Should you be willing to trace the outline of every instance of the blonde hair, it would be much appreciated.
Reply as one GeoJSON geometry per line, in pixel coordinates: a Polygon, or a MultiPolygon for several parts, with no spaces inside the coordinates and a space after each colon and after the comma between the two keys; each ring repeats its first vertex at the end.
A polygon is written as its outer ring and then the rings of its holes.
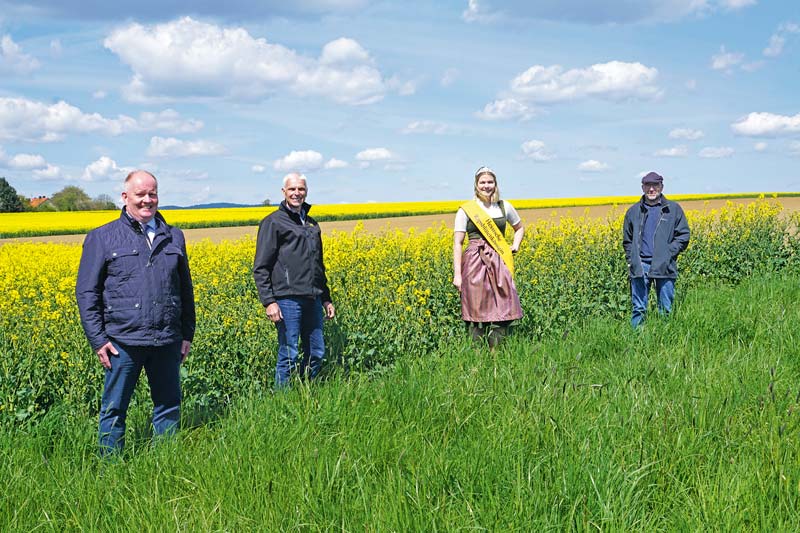
{"type": "Polygon", "coordinates": [[[494,180],[495,184],[495,188],[489,200],[493,203],[497,203],[500,199],[499,185],[494,171],[487,167],[483,166],[476,171],[474,181],[474,192],[476,197],[480,199],[482,195],[478,188],[478,182],[481,177],[485,175],[490,175],[494,180]]]}

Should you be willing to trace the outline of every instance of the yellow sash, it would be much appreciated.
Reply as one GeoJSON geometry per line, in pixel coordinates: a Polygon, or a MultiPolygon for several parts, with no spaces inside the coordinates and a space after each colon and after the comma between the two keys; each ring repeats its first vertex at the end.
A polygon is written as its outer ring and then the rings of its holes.
{"type": "Polygon", "coordinates": [[[500,256],[512,275],[514,274],[513,255],[510,246],[491,217],[473,200],[463,203],[461,207],[470,219],[475,225],[489,244],[500,256]]]}

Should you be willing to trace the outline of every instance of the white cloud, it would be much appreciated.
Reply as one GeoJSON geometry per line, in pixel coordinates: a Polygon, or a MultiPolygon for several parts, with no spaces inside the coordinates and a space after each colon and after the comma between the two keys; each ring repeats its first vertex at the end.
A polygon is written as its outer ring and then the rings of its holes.
{"type": "Polygon", "coordinates": [[[425,120],[419,121],[412,121],[400,132],[404,134],[429,134],[442,135],[454,132],[453,128],[446,124],[441,122],[425,120]]]}
{"type": "Polygon", "coordinates": [[[47,163],[43,156],[36,154],[28,154],[20,153],[22,154],[17,154],[7,160],[7,166],[10,168],[20,170],[25,170],[42,169],[47,167],[47,163]]]}
{"type": "Polygon", "coordinates": [[[262,173],[266,171],[266,167],[262,165],[258,164],[251,166],[251,171],[255,173],[262,173]]]}
{"type": "Polygon", "coordinates": [[[33,57],[22,52],[22,50],[12,39],[9,35],[4,35],[0,41],[0,73],[28,74],[40,67],[39,61],[33,57]]]}
{"type": "Polygon", "coordinates": [[[282,158],[275,160],[273,166],[275,170],[284,171],[296,171],[303,172],[318,169],[323,166],[323,157],[321,153],[311,150],[303,150],[301,151],[292,151],[287,155],[282,158]]]}
{"type": "Polygon", "coordinates": [[[61,57],[63,52],[63,48],[60,39],[54,39],[50,41],[50,53],[52,57],[57,58],[61,57]]]}
{"type": "MultiPolygon", "coordinates": [[[[126,89],[125,96],[133,101],[143,102],[183,98],[221,98],[237,100],[261,100],[279,91],[302,96],[322,96],[343,104],[353,105],[373,103],[383,98],[389,87],[366,50],[355,39],[339,38],[324,45],[319,59],[304,55],[278,44],[269,43],[265,38],[256,38],[243,28],[226,28],[185,17],[168,23],[147,26],[130,24],[115,31],[105,39],[104,45],[133,70],[133,76],[126,89]]],[[[409,89],[403,84],[396,88],[401,91],[409,89]]]]}
{"type": "Polygon", "coordinates": [[[637,62],[629,63],[618,61],[612,61],[607,63],[593,65],[584,69],[571,69],[566,71],[559,65],[547,66],[535,65],[512,80],[511,89],[514,94],[535,102],[546,103],[570,101],[591,97],[617,101],[631,98],[649,100],[658,96],[662,93],[654,84],[658,74],[657,69],[649,67],[637,62]]]}
{"type": "Polygon", "coordinates": [[[107,95],[106,91],[101,90],[97,90],[92,93],[92,98],[100,100],[101,99],[105,99],[107,95]]]}
{"type": "Polygon", "coordinates": [[[737,10],[757,4],[757,0],[719,0],[719,5],[723,8],[727,10],[737,10]]]}
{"type": "Polygon", "coordinates": [[[386,170],[401,170],[396,166],[401,164],[394,160],[397,159],[396,155],[389,150],[383,147],[376,148],[369,148],[357,153],[355,157],[360,163],[361,168],[366,168],[377,162],[384,162],[386,170]]]}
{"type": "Polygon", "coordinates": [[[364,150],[356,154],[356,159],[360,161],[371,161],[390,160],[394,158],[394,154],[386,148],[380,147],[378,148],[372,148],[364,150]]]}
{"type": "Polygon", "coordinates": [[[82,175],[81,179],[85,181],[96,181],[106,179],[117,179],[122,175],[130,172],[134,169],[127,167],[119,167],[115,161],[107,156],[101,156],[99,159],[86,166],[82,175]]]}
{"type": "Polygon", "coordinates": [[[174,138],[165,138],[153,136],[146,154],[150,157],[185,157],[202,156],[221,155],[227,153],[225,147],[220,144],[205,140],[191,141],[185,141],[174,138]]]}
{"type": "Polygon", "coordinates": [[[548,161],[554,159],[555,156],[547,149],[544,142],[534,139],[532,139],[525,142],[521,145],[524,159],[529,159],[540,162],[548,161]]]}
{"type": "Polygon", "coordinates": [[[762,52],[765,57],[777,57],[783,52],[786,42],[788,36],[792,34],[796,34],[800,33],[800,25],[791,22],[781,24],[776,31],[770,38],[769,44],[762,52]]]}
{"type": "Polygon", "coordinates": [[[721,70],[730,71],[732,67],[740,64],[744,59],[744,53],[735,53],[727,52],[724,46],[720,46],[720,53],[713,55],[711,62],[711,68],[715,70],[721,70]]]}
{"type": "Polygon", "coordinates": [[[768,147],[768,144],[765,142],[758,142],[754,144],[754,150],[761,152],[765,151],[768,147]]]}
{"type": "Polygon", "coordinates": [[[61,171],[60,167],[48,164],[44,169],[37,169],[32,171],[33,179],[42,180],[58,180],[64,178],[61,171]]]}
{"type": "Polygon", "coordinates": [[[670,131],[669,138],[676,139],[692,140],[696,140],[700,139],[704,137],[704,133],[700,130],[693,129],[689,128],[677,128],[670,131]]]}
{"type": "Polygon", "coordinates": [[[738,134],[748,136],[777,136],[790,134],[794,134],[800,132],[800,113],[793,116],[786,116],[763,112],[752,112],[731,125],[731,129],[738,134]]]}
{"type": "Polygon", "coordinates": [[[409,96],[416,93],[417,86],[417,82],[413,80],[402,80],[396,76],[393,76],[386,81],[386,87],[396,92],[401,96],[409,96]]]}
{"type": "Polygon", "coordinates": [[[159,112],[144,112],[139,115],[139,129],[145,131],[152,131],[156,130],[179,134],[182,133],[193,133],[202,129],[204,125],[202,121],[194,119],[182,119],[177,111],[169,109],[159,112]]]}
{"type": "Polygon", "coordinates": [[[595,160],[588,160],[583,162],[578,165],[578,169],[583,172],[600,172],[609,169],[609,165],[605,163],[595,160]]]}
{"type": "Polygon", "coordinates": [[[334,158],[329,159],[324,165],[324,169],[334,169],[345,168],[350,165],[345,161],[334,158]]]}
{"type": "Polygon", "coordinates": [[[688,155],[688,148],[683,145],[658,150],[652,154],[656,157],[684,157],[688,155]]]}
{"type": "Polygon", "coordinates": [[[519,119],[525,121],[535,117],[537,113],[534,108],[514,98],[507,98],[493,101],[487,104],[482,111],[476,113],[476,117],[486,120],[504,120],[519,119]]]}
{"type": "Polygon", "coordinates": [[[732,156],[734,152],[734,149],[730,147],[705,147],[698,152],[699,157],[704,158],[716,159],[723,158],[727,158],[732,156]]]}
{"type": "Polygon", "coordinates": [[[440,82],[441,86],[446,87],[450,86],[458,80],[460,73],[458,69],[454,68],[449,68],[444,71],[441,77],[440,82]]]}
{"type": "Polygon", "coordinates": [[[591,24],[630,24],[642,22],[672,21],[687,17],[704,15],[716,9],[730,10],[739,8],[754,2],[756,0],[607,0],[602,2],[582,0],[468,0],[466,10],[462,12],[462,18],[468,22],[484,23],[497,22],[513,22],[522,19],[534,19],[575,22],[591,24]]]}
{"type": "Polygon", "coordinates": [[[22,98],[12,98],[0,97],[0,139],[42,142],[50,142],[62,140],[68,133],[97,134],[116,136],[124,133],[155,130],[161,130],[173,133],[193,132],[202,127],[202,122],[195,120],[184,120],[174,111],[170,109],[157,113],[146,112],[141,114],[139,120],[121,114],[116,118],[108,118],[96,113],[85,113],[80,109],[63,101],[51,105],[22,98]]]}

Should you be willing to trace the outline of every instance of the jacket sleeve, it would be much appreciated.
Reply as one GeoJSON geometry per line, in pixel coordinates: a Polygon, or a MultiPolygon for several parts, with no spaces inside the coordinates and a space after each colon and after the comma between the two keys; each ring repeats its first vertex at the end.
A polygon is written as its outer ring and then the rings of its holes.
{"type": "Polygon", "coordinates": [[[676,222],[673,234],[673,239],[670,245],[670,252],[674,258],[675,257],[686,249],[689,243],[690,237],[690,229],[684,213],[682,209],[678,204],[674,204],[676,207],[676,222]]]}
{"type": "Polygon", "coordinates": [[[326,271],[324,263],[324,259],[322,239],[320,234],[320,242],[319,265],[321,275],[322,291],[320,297],[322,302],[332,302],[329,288],[327,278],[326,271]]]}
{"type": "Polygon", "coordinates": [[[260,224],[256,244],[256,250],[253,271],[253,275],[261,303],[266,306],[276,301],[273,292],[273,288],[271,276],[273,268],[277,259],[278,249],[278,239],[275,233],[274,227],[269,217],[265,217],[260,224]]]}
{"type": "Polygon", "coordinates": [[[103,289],[107,273],[104,250],[102,244],[102,238],[97,236],[96,232],[89,232],[85,238],[78,273],[76,288],[76,297],[82,326],[92,349],[96,350],[110,341],[105,331],[103,293],[103,289]]]}
{"type": "Polygon", "coordinates": [[[190,271],[188,255],[186,249],[185,240],[182,240],[183,261],[179,264],[179,269],[182,311],[181,318],[181,327],[183,340],[192,341],[194,337],[196,326],[196,313],[192,279],[190,271]]]}
{"type": "Polygon", "coordinates": [[[628,210],[625,215],[623,222],[623,235],[622,244],[625,254],[627,263],[631,265],[631,259],[630,255],[631,251],[631,247],[633,240],[633,225],[630,210],[628,210]]]}

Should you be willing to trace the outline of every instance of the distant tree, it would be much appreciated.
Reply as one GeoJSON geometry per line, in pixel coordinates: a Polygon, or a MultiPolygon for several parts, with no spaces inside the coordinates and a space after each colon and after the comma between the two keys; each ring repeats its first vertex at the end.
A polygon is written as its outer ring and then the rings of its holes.
{"type": "Polygon", "coordinates": [[[0,177],[0,212],[21,212],[23,209],[22,203],[16,191],[8,182],[4,177],[0,177]]]}
{"type": "Polygon", "coordinates": [[[80,211],[92,209],[92,201],[88,194],[79,187],[75,186],[68,186],[56,193],[50,199],[50,203],[59,211],[80,211]]]}
{"type": "Polygon", "coordinates": [[[22,206],[22,211],[33,211],[33,209],[31,205],[31,200],[23,195],[18,194],[18,197],[22,206]]]}
{"type": "Polygon", "coordinates": [[[266,206],[270,206],[271,204],[270,198],[266,198],[262,203],[261,205],[266,206]]]}
{"type": "Polygon", "coordinates": [[[92,210],[113,210],[118,209],[114,201],[110,195],[106,194],[101,194],[95,198],[92,202],[93,205],[92,210]]]}

